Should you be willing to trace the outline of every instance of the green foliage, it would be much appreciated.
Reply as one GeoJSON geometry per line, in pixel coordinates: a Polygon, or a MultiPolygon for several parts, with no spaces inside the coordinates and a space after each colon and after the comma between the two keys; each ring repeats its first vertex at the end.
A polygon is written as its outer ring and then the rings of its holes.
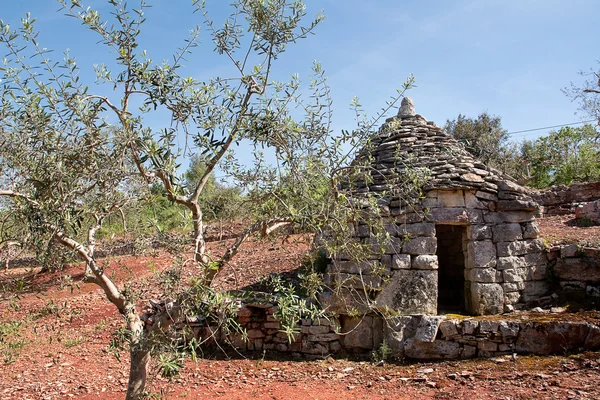
{"type": "Polygon", "coordinates": [[[558,184],[569,185],[576,182],[596,181],[600,179],[600,144],[598,132],[590,124],[582,127],[564,127],[534,141],[525,141],[522,146],[522,156],[525,163],[525,170],[528,185],[538,188],[543,188],[558,184]]]}
{"type": "Polygon", "coordinates": [[[444,129],[462,143],[469,152],[476,158],[488,166],[493,167],[510,174],[514,172],[512,167],[514,166],[512,147],[509,142],[509,137],[508,133],[502,126],[500,117],[491,115],[486,112],[482,112],[476,119],[468,118],[461,114],[454,120],[447,120],[444,129]]]}
{"type": "Polygon", "coordinates": [[[158,366],[159,371],[162,376],[166,378],[171,378],[179,375],[180,371],[184,367],[181,356],[177,354],[162,353],[158,355],[156,362],[158,366]]]}
{"type": "Polygon", "coordinates": [[[372,362],[377,364],[387,362],[392,353],[392,351],[387,342],[384,340],[377,349],[372,351],[371,356],[372,362]]]}

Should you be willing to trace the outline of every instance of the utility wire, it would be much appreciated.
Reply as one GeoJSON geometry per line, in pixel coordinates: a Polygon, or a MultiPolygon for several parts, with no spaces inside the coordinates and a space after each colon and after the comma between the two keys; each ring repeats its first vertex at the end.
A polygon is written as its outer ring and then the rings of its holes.
{"type": "MultiPolygon", "coordinates": [[[[586,123],[594,122],[597,120],[593,119],[595,120],[591,120],[576,122],[565,124],[552,126],[537,128],[518,131],[510,132],[509,131],[508,135],[512,135],[522,133],[531,132],[550,129],[555,128],[568,126],[573,125],[585,124],[586,123]]],[[[518,135],[521,136],[529,136],[527,135],[518,135]]]]}

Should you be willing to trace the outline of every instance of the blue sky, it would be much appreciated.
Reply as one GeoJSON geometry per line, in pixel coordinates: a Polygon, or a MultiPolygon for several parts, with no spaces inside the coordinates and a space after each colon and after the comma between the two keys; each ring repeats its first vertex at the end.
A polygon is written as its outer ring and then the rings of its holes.
{"type": "MultiPolygon", "coordinates": [[[[410,73],[414,74],[417,86],[408,95],[414,99],[417,112],[440,125],[462,113],[475,118],[483,110],[501,117],[504,126],[509,132],[567,123],[584,119],[584,115],[574,115],[578,107],[560,91],[572,82],[582,82],[578,71],[596,67],[600,55],[597,40],[600,35],[600,26],[597,22],[600,5],[596,0],[410,0],[306,0],[309,16],[323,9],[327,18],[312,36],[290,49],[274,66],[280,78],[294,73],[306,78],[313,60],[319,60],[327,72],[333,93],[335,129],[353,129],[353,116],[348,106],[353,96],[358,96],[367,113],[374,115],[397,90],[410,73]]],[[[50,0],[17,0],[2,5],[0,19],[16,25],[26,11],[37,17],[43,45],[61,52],[67,48],[76,56],[84,79],[93,79],[92,65],[106,60],[107,54],[94,35],[86,31],[74,20],[57,13],[58,4],[50,0]]],[[[200,15],[191,13],[190,0],[147,0],[154,7],[147,11],[147,22],[143,45],[157,61],[168,56],[183,42],[188,30],[201,22],[200,15]]],[[[212,53],[207,37],[186,66],[190,74],[196,76],[226,75],[231,67],[227,60],[212,53]]],[[[215,8],[217,23],[229,2],[222,0],[208,0],[215,8]]],[[[515,135],[515,139],[532,138],[547,132],[539,131],[527,135],[515,135]]],[[[88,4],[107,10],[102,0],[89,0],[88,4]]],[[[102,90],[110,94],[110,87],[102,90]]]]}

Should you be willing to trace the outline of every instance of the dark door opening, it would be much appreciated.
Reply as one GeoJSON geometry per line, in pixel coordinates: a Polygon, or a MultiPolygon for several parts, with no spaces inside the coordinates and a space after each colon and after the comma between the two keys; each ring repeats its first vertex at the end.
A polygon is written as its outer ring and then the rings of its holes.
{"type": "Polygon", "coordinates": [[[464,276],[465,266],[466,227],[458,225],[436,225],[438,266],[438,313],[463,313],[465,310],[465,280],[464,276]]]}

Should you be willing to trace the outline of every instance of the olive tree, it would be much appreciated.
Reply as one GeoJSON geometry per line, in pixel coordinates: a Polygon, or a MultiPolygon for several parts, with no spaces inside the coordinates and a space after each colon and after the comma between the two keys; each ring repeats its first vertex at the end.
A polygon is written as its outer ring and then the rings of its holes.
{"type": "Polygon", "coordinates": [[[367,146],[378,120],[392,109],[412,83],[411,77],[375,118],[366,120],[356,100],[357,129],[335,136],[331,128],[331,100],[323,68],[315,63],[308,89],[301,89],[299,76],[293,75],[288,82],[273,81],[272,71],[279,56],[292,44],[312,33],[323,18],[320,14],[307,23],[304,3],[297,1],[234,0],[231,15],[219,25],[212,20],[205,1],[192,2],[204,30],[210,34],[216,53],[230,60],[236,71],[235,76],[198,80],[184,73],[184,60],[198,44],[201,28],[197,26],[171,60],[155,63],[140,42],[147,4],[142,0],[132,9],[125,0],[106,0],[113,10],[107,17],[77,0],[59,0],[64,12],[98,35],[101,43],[114,53],[114,62],[96,66],[97,82],[113,89],[112,96],[94,93],[98,86],[87,86],[80,81],[78,64],[68,53],[57,63],[41,45],[29,14],[16,30],[0,22],[0,39],[8,54],[4,62],[2,85],[0,164],[0,197],[8,198],[7,207],[20,211],[37,240],[50,238],[77,252],[85,261],[88,280],[99,285],[124,318],[130,356],[130,374],[126,398],[137,399],[144,394],[148,365],[156,341],[191,310],[198,312],[190,303],[210,292],[207,286],[222,267],[234,257],[242,243],[254,233],[267,235],[288,224],[319,232],[320,244],[331,252],[355,250],[360,258],[360,245],[344,239],[354,218],[376,218],[379,208],[378,197],[365,194],[359,200],[351,198],[353,181],[373,179],[372,160],[351,163],[356,150],[367,146]],[[170,201],[188,208],[193,220],[193,261],[198,268],[199,285],[174,293],[150,318],[136,311],[134,297],[106,275],[95,256],[96,235],[106,218],[151,186],[159,186],[170,201]],[[200,200],[218,167],[241,184],[249,200],[252,222],[222,254],[208,254],[204,238],[204,219],[200,200]],[[200,178],[187,188],[179,175],[179,160],[195,154],[205,167],[200,178]],[[148,113],[167,112],[170,118],[164,126],[150,126],[144,121],[148,113]],[[249,165],[240,162],[233,150],[237,147],[251,149],[256,159],[249,165]],[[181,148],[177,143],[182,136],[188,146],[181,148]]]}

